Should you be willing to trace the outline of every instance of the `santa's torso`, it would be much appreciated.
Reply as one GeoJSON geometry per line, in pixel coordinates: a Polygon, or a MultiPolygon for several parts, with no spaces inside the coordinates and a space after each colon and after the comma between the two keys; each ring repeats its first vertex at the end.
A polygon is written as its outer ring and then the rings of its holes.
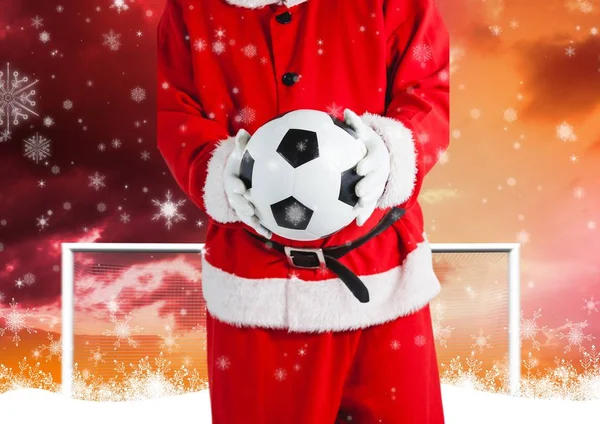
{"type": "MultiPolygon", "coordinates": [[[[227,0],[241,5],[230,4],[224,0],[180,0],[188,33],[193,65],[193,73],[199,99],[209,118],[225,123],[231,135],[243,128],[251,133],[275,116],[296,109],[319,109],[341,118],[345,107],[359,113],[368,112],[384,114],[386,102],[387,70],[392,59],[388,55],[388,39],[404,14],[410,15],[410,2],[406,1],[406,10],[394,10],[394,22],[389,22],[385,0],[315,0],[288,2],[291,6],[260,0],[227,0]]],[[[294,331],[335,331],[369,326],[407,314],[423,306],[439,292],[439,284],[432,268],[430,247],[423,237],[422,209],[417,204],[389,229],[343,257],[341,261],[364,281],[370,293],[370,303],[359,303],[334,273],[292,267],[284,255],[265,246],[245,232],[241,223],[223,224],[210,219],[206,240],[206,251],[203,261],[203,289],[208,309],[217,318],[240,325],[290,329],[294,331]]],[[[311,242],[290,241],[274,235],[273,240],[288,246],[303,247],[337,246],[360,237],[374,227],[389,209],[377,209],[362,228],[354,223],[327,238],[311,242]]]]}

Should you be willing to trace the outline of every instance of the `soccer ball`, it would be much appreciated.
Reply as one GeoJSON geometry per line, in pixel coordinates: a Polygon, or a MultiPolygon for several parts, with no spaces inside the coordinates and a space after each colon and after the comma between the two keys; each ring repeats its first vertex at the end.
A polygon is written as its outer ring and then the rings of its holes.
{"type": "Polygon", "coordinates": [[[330,235],[349,225],[357,216],[355,209],[358,199],[355,193],[355,185],[362,177],[356,173],[356,165],[367,153],[364,143],[358,139],[354,130],[344,122],[322,111],[303,109],[286,113],[264,124],[252,135],[245,148],[239,170],[239,176],[247,188],[245,196],[255,207],[255,212],[262,225],[277,235],[292,240],[316,240],[330,235]]]}

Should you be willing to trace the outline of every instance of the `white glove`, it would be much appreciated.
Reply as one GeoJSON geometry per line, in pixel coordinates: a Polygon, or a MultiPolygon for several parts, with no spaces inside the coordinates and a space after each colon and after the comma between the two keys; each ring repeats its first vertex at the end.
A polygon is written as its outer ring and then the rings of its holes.
{"type": "Polygon", "coordinates": [[[377,206],[377,202],[383,193],[390,173],[390,155],[387,147],[381,137],[357,115],[349,109],[344,110],[344,121],[355,130],[359,139],[363,141],[367,149],[367,154],[357,165],[357,174],[364,177],[356,184],[355,192],[359,199],[358,203],[355,207],[355,210],[359,211],[356,221],[358,226],[362,226],[368,219],[374,211],[377,206]]]}
{"type": "Polygon", "coordinates": [[[270,239],[272,235],[271,231],[261,225],[259,220],[255,213],[255,206],[244,196],[247,196],[247,191],[244,183],[239,177],[239,170],[245,147],[251,136],[246,130],[240,129],[235,137],[235,146],[232,152],[228,158],[225,166],[223,178],[226,195],[231,206],[240,220],[244,223],[253,228],[261,235],[266,238],[270,239]]]}

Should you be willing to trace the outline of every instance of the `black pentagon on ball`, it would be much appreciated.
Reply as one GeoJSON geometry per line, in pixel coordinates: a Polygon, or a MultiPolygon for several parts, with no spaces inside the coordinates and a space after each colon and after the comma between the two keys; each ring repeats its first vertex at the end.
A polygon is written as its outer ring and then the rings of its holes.
{"type": "Polygon", "coordinates": [[[239,173],[239,177],[243,182],[247,190],[252,187],[252,179],[253,169],[255,161],[247,149],[242,158],[240,165],[239,173]]]}
{"type": "Polygon", "coordinates": [[[307,207],[292,196],[271,205],[271,210],[275,220],[278,225],[283,228],[301,230],[305,230],[309,224],[314,211],[307,207]]]}
{"type": "Polygon", "coordinates": [[[343,121],[332,115],[329,115],[335,125],[339,127],[345,131],[349,134],[354,138],[357,140],[358,136],[355,130],[349,125],[344,121],[343,121]]]}
{"type": "Polygon", "coordinates": [[[340,190],[338,200],[349,205],[353,207],[357,204],[359,199],[355,192],[356,184],[364,177],[357,174],[356,166],[352,168],[342,172],[341,177],[340,190]]]}
{"type": "Polygon", "coordinates": [[[319,156],[319,151],[317,135],[315,132],[301,129],[289,129],[282,139],[276,151],[294,168],[297,168],[302,165],[315,159],[319,156]]]}

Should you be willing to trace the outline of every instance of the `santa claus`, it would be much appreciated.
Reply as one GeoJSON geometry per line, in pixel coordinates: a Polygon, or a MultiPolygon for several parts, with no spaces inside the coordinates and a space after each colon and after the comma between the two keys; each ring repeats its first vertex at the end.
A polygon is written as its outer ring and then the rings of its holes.
{"type": "Polygon", "coordinates": [[[417,200],[425,177],[449,145],[449,34],[433,0],[168,0],[158,28],[158,147],[180,187],[209,218],[202,265],[202,286],[207,308],[207,359],[213,423],[302,424],[369,423],[438,424],[444,422],[434,340],[428,304],[441,289],[433,269],[431,249],[424,233],[422,210],[417,200]],[[296,109],[320,109],[340,118],[355,129],[369,151],[356,170],[363,177],[356,187],[358,219],[343,229],[317,241],[293,241],[275,235],[261,225],[244,193],[245,187],[237,175],[242,151],[251,133],[272,118],[296,109]]]}

